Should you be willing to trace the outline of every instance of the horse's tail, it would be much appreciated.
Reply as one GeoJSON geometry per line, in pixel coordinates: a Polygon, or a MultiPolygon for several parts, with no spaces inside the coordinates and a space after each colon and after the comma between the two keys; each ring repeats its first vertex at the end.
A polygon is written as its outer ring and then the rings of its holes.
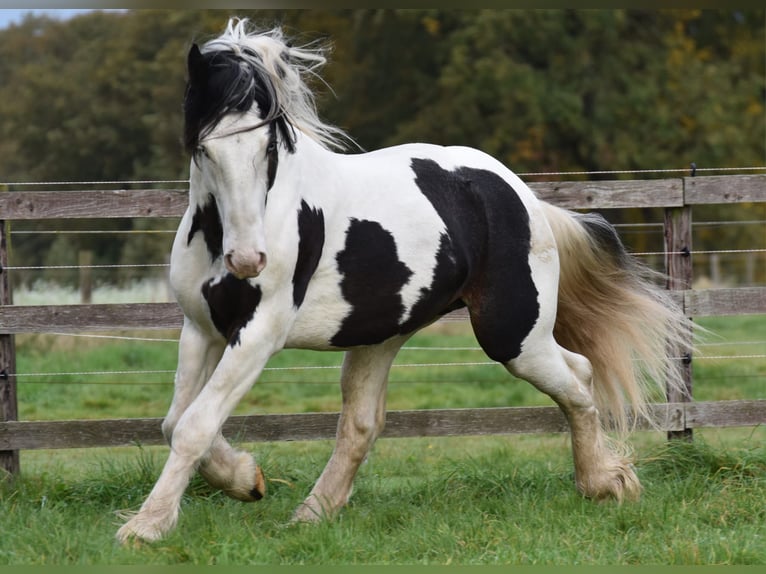
{"type": "Polygon", "coordinates": [[[637,421],[639,416],[652,420],[647,409],[648,402],[659,397],[664,399],[667,388],[683,389],[680,360],[668,357],[668,349],[679,348],[688,340],[691,323],[658,283],[664,276],[641,264],[628,254],[613,227],[598,214],[578,214],[543,203],[546,216],[555,236],[560,259],[560,275],[558,309],[554,332],[557,342],[565,348],[587,357],[592,364],[594,397],[599,410],[610,418],[617,429],[626,430],[634,426],[628,424],[629,417],[637,421]]]}

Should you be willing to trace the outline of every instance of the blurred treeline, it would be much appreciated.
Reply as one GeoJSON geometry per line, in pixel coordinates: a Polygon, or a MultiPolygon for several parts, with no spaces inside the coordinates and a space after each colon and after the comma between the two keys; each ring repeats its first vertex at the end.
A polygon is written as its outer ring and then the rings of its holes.
{"type": "MultiPolygon", "coordinates": [[[[0,178],[3,182],[180,179],[188,176],[188,159],[180,146],[186,53],[192,42],[202,42],[220,33],[230,15],[247,16],[264,27],[280,24],[297,44],[320,40],[333,46],[323,76],[329,86],[315,82],[322,117],[346,130],[366,150],[413,140],[476,146],[497,157],[518,173],[679,168],[694,162],[700,167],[747,167],[764,165],[766,151],[765,10],[411,10],[135,10],[117,14],[95,12],[63,22],[36,16],[0,32],[0,178]]],[[[168,235],[113,235],[43,234],[14,236],[14,263],[27,265],[75,263],[80,249],[94,250],[96,263],[153,263],[165,261],[171,240],[168,235]]],[[[700,227],[695,233],[695,249],[764,248],[763,225],[700,227]]],[[[694,210],[696,220],[764,220],[764,205],[694,210]]],[[[94,222],[14,223],[14,229],[93,229],[94,222]]],[[[159,228],[162,221],[99,221],[99,230],[159,228]]],[[[620,221],[656,220],[658,214],[639,210],[615,215],[620,221]]],[[[632,249],[653,250],[662,244],[637,234],[632,249]]],[[[111,280],[136,277],[145,271],[133,269],[111,274],[111,280]]],[[[629,174],[591,177],[662,177],[629,174]]],[[[41,274],[29,273],[18,277],[30,282],[41,274]]],[[[732,273],[739,274],[745,263],[732,265],[732,273]]]]}

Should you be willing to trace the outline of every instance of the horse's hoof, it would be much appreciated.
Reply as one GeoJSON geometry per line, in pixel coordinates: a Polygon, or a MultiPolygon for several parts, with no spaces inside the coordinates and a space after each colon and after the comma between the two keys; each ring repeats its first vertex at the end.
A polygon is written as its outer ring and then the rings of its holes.
{"type": "Polygon", "coordinates": [[[116,538],[119,543],[124,546],[130,545],[140,547],[142,542],[154,542],[160,540],[165,532],[161,529],[147,524],[143,524],[134,517],[120,528],[116,534],[116,538]]]}
{"type": "Polygon", "coordinates": [[[264,475],[260,466],[256,466],[254,486],[250,493],[253,501],[257,501],[261,499],[265,496],[266,492],[266,483],[264,475]]]}
{"type": "Polygon", "coordinates": [[[324,515],[319,509],[319,511],[312,507],[304,503],[303,503],[295,511],[290,521],[290,524],[311,524],[320,522],[324,519],[324,515]]]}
{"type": "Polygon", "coordinates": [[[578,482],[577,486],[581,493],[587,498],[600,501],[609,499],[613,499],[620,503],[624,501],[634,501],[640,498],[642,487],[632,465],[626,464],[619,464],[608,470],[599,476],[591,476],[587,482],[578,482]]]}
{"type": "Polygon", "coordinates": [[[252,502],[261,500],[266,495],[266,483],[264,475],[260,466],[256,465],[253,482],[251,487],[235,489],[227,489],[223,492],[232,498],[244,502],[252,502]]]}
{"type": "Polygon", "coordinates": [[[305,499],[295,511],[291,519],[291,523],[317,523],[326,520],[331,520],[341,508],[334,508],[323,505],[315,495],[311,495],[305,499]]]}

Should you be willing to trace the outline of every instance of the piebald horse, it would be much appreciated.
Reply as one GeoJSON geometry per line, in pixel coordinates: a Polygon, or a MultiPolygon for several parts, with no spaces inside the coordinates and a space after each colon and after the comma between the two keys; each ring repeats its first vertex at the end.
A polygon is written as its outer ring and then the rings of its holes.
{"type": "Polygon", "coordinates": [[[224,422],[258,377],[270,357],[285,347],[346,352],[341,374],[342,406],[334,452],[317,482],[293,516],[294,521],[314,521],[334,516],[348,500],[358,468],[384,426],[387,378],[396,353],[412,334],[453,310],[466,307],[477,341],[489,357],[552,398],[561,407],[570,427],[576,486],[586,498],[636,498],[641,486],[629,461],[609,446],[604,423],[621,427],[645,412],[652,389],[679,384],[675,362],[666,357],[666,345],[682,336],[689,322],[668,300],[648,270],[628,256],[615,231],[601,216],[574,214],[540,201],[523,181],[498,161],[477,149],[420,144],[401,145],[367,153],[341,153],[344,132],[320,121],[307,81],[325,61],[320,49],[290,46],[279,29],[259,32],[246,20],[231,19],[222,35],[188,51],[184,139],[191,156],[189,206],[181,221],[172,247],[170,281],[184,314],[173,399],[162,428],[171,448],[163,471],[145,502],[118,531],[118,540],[158,540],[176,525],[182,495],[195,471],[235,500],[254,501],[265,495],[265,476],[250,454],[232,447],[220,433],[224,422]]]}

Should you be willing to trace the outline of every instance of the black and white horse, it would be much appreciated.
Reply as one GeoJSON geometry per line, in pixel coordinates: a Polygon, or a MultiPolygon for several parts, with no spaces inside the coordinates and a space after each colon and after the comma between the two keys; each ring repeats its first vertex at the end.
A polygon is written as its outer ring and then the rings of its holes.
{"type": "Polygon", "coordinates": [[[279,29],[258,33],[246,20],[233,19],[221,36],[189,51],[185,105],[185,143],[191,155],[189,207],[180,224],[172,250],[170,279],[185,318],[181,334],[174,397],[162,429],[172,447],[163,472],[143,505],[117,533],[119,539],[157,540],[175,526],[182,495],[195,469],[230,496],[245,501],[261,499],[266,489],[263,473],[250,454],[233,448],[221,434],[222,424],[257,379],[268,359],[283,348],[346,351],[341,377],[342,409],[334,452],[312,491],[296,511],[293,520],[311,521],[334,515],[349,499],[354,476],[384,425],[387,376],[396,353],[413,333],[452,310],[466,306],[476,338],[488,356],[551,397],[561,407],[570,425],[577,488],[587,497],[635,497],[641,486],[630,464],[607,445],[601,419],[625,424],[627,404],[639,415],[645,411],[648,387],[677,383],[664,349],[688,324],[625,251],[613,229],[599,216],[574,214],[539,201],[526,185],[500,162],[473,148],[410,144],[359,154],[334,153],[344,134],[318,119],[311,92],[303,81],[325,61],[318,50],[288,46],[279,29]]]}

